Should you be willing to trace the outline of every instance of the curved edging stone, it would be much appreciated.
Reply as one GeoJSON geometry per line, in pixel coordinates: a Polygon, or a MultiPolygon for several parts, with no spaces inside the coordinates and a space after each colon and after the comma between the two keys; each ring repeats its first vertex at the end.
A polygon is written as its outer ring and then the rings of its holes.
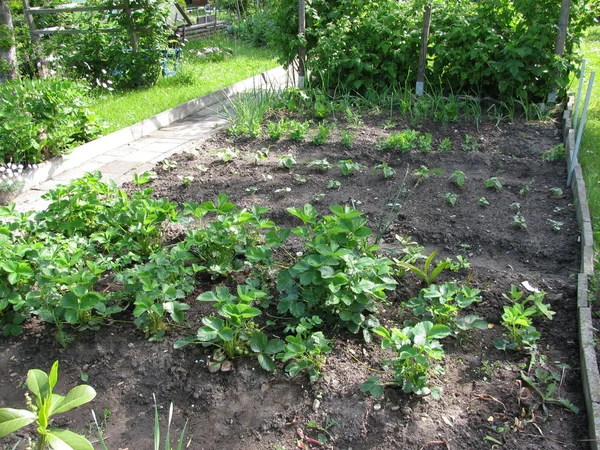
{"type": "Polygon", "coordinates": [[[23,184],[19,190],[6,193],[0,191],[0,205],[6,203],[37,186],[61,174],[66,171],[80,166],[94,158],[119,145],[125,145],[185,118],[203,109],[222,104],[230,97],[250,89],[273,88],[294,85],[292,72],[285,70],[280,66],[229,86],[225,88],[187,102],[130,126],[84,144],[73,149],[67,154],[56,157],[39,164],[36,169],[25,170],[22,174],[23,184]]]}
{"type": "MultiPolygon", "coordinates": [[[[580,345],[580,359],[583,387],[588,418],[588,431],[591,450],[598,450],[600,439],[600,378],[593,332],[592,311],[589,305],[589,296],[588,283],[589,277],[594,276],[594,250],[592,224],[587,197],[586,188],[581,167],[577,162],[574,173],[571,188],[573,193],[577,219],[580,230],[581,254],[581,265],[577,280],[578,331],[580,345]]],[[[568,171],[571,163],[575,145],[575,131],[572,127],[572,115],[574,100],[570,97],[563,116],[563,132],[567,167],[568,171]]]]}

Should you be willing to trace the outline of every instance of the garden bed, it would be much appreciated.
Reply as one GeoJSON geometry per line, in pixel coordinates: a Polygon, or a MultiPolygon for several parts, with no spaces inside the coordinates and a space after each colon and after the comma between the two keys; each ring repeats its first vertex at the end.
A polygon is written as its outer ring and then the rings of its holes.
{"type": "MultiPolygon", "coordinates": [[[[212,313],[209,304],[196,302],[194,297],[220,283],[230,286],[243,281],[243,271],[233,279],[204,280],[187,301],[192,307],[185,315],[192,328],[173,328],[163,342],[150,343],[129,324],[116,321],[98,332],[81,334],[63,351],[43,324],[30,322],[23,337],[3,341],[0,352],[4,364],[0,368],[0,406],[23,405],[22,378],[32,366],[47,370],[55,359],[61,360],[62,385],[75,385],[83,373],[99,394],[92,404],[96,412],[110,411],[104,427],[110,448],[151,448],[154,392],[166,418],[168,402],[174,401],[177,429],[188,419],[189,448],[221,449],[309,448],[318,446],[300,435],[316,439],[322,434],[331,448],[486,449],[501,443],[505,449],[586,448],[586,420],[577,345],[576,273],[579,269],[579,234],[570,192],[566,188],[564,161],[545,161],[543,157],[561,141],[555,123],[525,124],[448,124],[423,123],[417,129],[404,122],[391,127],[384,117],[368,117],[361,126],[338,125],[354,134],[352,146],[343,146],[337,129],[323,145],[287,140],[232,140],[222,133],[192,153],[173,158],[177,165],[157,165],[158,179],[142,186],[127,185],[128,193],[151,186],[155,195],[178,203],[211,201],[224,192],[237,207],[264,206],[271,210],[265,215],[283,228],[301,225],[286,209],[311,203],[324,215],[331,205],[347,205],[363,211],[373,232],[390,222],[379,245],[391,255],[402,247],[395,236],[408,236],[440,259],[466,257],[471,267],[442,272],[436,283],[455,279],[481,290],[482,300],[466,311],[481,316],[490,326],[443,341],[445,374],[437,376],[435,382],[443,388],[441,399],[403,394],[399,388],[388,387],[381,399],[361,392],[360,385],[383,369],[381,360],[392,356],[381,348],[378,336],[369,345],[352,332],[324,333],[336,340],[318,381],[311,383],[305,375],[289,378],[281,368],[276,374],[264,372],[255,360],[235,359],[232,372],[209,373],[206,364],[211,351],[199,346],[173,350],[176,341],[194,334],[203,316],[212,313]],[[526,291],[522,283],[547,292],[545,300],[556,313],[551,321],[538,318],[533,323],[541,335],[534,353],[497,350],[492,342],[504,335],[500,317],[512,284],[526,291]],[[406,153],[379,150],[391,135],[411,128],[432,135],[430,152],[414,149],[406,153]],[[364,166],[350,177],[343,176],[335,164],[349,159],[364,166]],[[371,170],[385,161],[397,174],[387,179],[371,170]],[[317,171],[307,163],[326,158],[334,167],[327,171],[317,171]],[[241,156],[224,163],[220,150],[235,147],[241,156]],[[297,161],[289,170],[281,167],[279,157],[289,155],[297,161]],[[544,404],[536,388],[544,393],[553,381],[556,390],[544,404]],[[576,414],[555,402],[564,398],[580,409],[576,414]],[[256,150],[269,148],[269,156],[255,161],[256,150]],[[461,188],[456,182],[455,171],[462,171],[466,181],[461,188]],[[453,144],[448,152],[439,151],[445,137],[453,144]],[[401,205],[397,218],[389,215],[393,204],[401,205]],[[493,176],[499,183],[485,185],[493,176]]],[[[399,327],[411,316],[409,309],[400,307],[424,287],[420,279],[407,272],[379,310],[379,319],[386,328],[399,327]]],[[[56,425],[84,431],[91,420],[86,414],[72,414],[56,425]]],[[[295,239],[287,243],[288,256],[275,255],[285,265],[292,255],[303,250],[295,239]]],[[[173,243],[180,238],[183,227],[171,227],[167,238],[173,243]]]]}

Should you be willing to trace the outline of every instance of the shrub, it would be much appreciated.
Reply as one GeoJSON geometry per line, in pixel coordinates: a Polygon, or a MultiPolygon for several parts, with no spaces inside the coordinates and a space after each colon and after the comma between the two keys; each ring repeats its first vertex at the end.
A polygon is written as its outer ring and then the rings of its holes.
{"type": "Polygon", "coordinates": [[[80,143],[89,141],[100,134],[100,127],[94,116],[86,107],[85,102],[86,88],[75,82],[57,79],[45,79],[43,80],[33,80],[13,81],[0,86],[0,162],[36,163],[61,154],[80,143]]]}

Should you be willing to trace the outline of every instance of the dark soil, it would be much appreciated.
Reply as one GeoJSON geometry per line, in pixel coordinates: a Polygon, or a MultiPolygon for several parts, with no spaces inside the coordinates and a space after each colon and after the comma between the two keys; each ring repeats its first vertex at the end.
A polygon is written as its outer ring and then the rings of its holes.
{"type": "MultiPolygon", "coordinates": [[[[171,400],[175,405],[174,424],[177,431],[189,419],[187,435],[192,449],[274,449],[317,448],[299,435],[316,439],[319,433],[327,435],[330,449],[486,449],[495,448],[518,449],[586,449],[587,432],[576,328],[576,296],[574,276],[579,266],[579,237],[571,195],[567,189],[564,162],[542,162],[541,154],[561,142],[555,123],[484,125],[424,123],[418,131],[432,133],[434,152],[381,152],[377,140],[409,127],[405,124],[384,130],[385,118],[371,117],[356,132],[353,147],[342,147],[337,131],[324,146],[288,141],[231,141],[224,132],[199,147],[197,155],[176,155],[177,167],[168,172],[157,166],[160,177],[150,184],[158,198],[164,196],[176,202],[213,200],[223,191],[241,208],[256,204],[270,208],[268,215],[281,227],[299,224],[285,209],[311,202],[324,214],[334,204],[351,204],[365,213],[374,232],[390,213],[389,203],[403,203],[403,208],[384,234],[382,247],[388,252],[398,245],[395,235],[408,235],[441,258],[463,255],[470,259],[471,268],[443,275],[441,279],[459,279],[482,290],[483,301],[469,311],[490,322],[490,329],[472,332],[466,339],[445,339],[445,374],[438,378],[444,390],[440,400],[403,394],[398,388],[387,388],[384,397],[376,400],[358,389],[386,355],[379,347],[379,339],[368,345],[352,334],[338,336],[320,381],[311,384],[306,377],[288,378],[281,369],[276,375],[263,372],[254,360],[236,360],[233,372],[212,374],[206,369],[208,350],[196,346],[173,351],[173,342],[194,332],[207,310],[191,297],[188,318],[193,329],[174,329],[161,344],[148,342],[128,323],[116,323],[95,333],[83,333],[66,349],[59,348],[50,329],[32,322],[22,337],[0,341],[0,406],[24,407],[23,384],[28,368],[48,369],[56,358],[61,362],[59,393],[77,384],[84,372],[99,395],[91,404],[97,415],[110,411],[104,427],[110,448],[152,449],[153,393],[158,399],[164,422],[171,400]],[[522,381],[521,371],[528,372],[532,358],[528,353],[496,351],[491,341],[501,336],[502,293],[525,281],[547,292],[546,299],[557,313],[552,321],[536,319],[535,325],[542,334],[531,370],[544,366],[560,375],[555,397],[566,398],[581,410],[576,415],[550,401],[543,404],[540,395],[522,381]],[[358,174],[344,178],[337,167],[323,173],[307,167],[309,161],[326,158],[333,164],[349,158],[365,166],[358,174]],[[234,145],[244,157],[223,164],[213,152],[234,145]],[[398,172],[391,181],[372,174],[372,167],[385,161],[398,172]],[[298,163],[289,171],[278,168],[278,156],[292,154],[298,163]],[[460,189],[449,177],[456,169],[466,173],[466,184],[460,189]],[[422,166],[442,172],[420,180],[412,172],[422,166]],[[453,150],[447,154],[434,151],[445,136],[452,140],[453,150]],[[467,134],[477,139],[477,150],[460,150],[467,134]],[[263,147],[270,147],[270,157],[255,164],[254,152],[263,147]],[[498,191],[485,188],[484,181],[496,176],[504,186],[498,191]],[[518,229],[513,220],[516,202],[527,228],[518,229]],[[453,207],[442,196],[448,192],[458,195],[453,207]],[[309,426],[311,422],[323,428],[334,422],[327,434],[309,426]],[[341,189],[326,189],[329,180],[340,181],[341,189]],[[192,175],[195,181],[185,187],[179,177],[192,175]],[[557,197],[548,189],[561,186],[566,193],[557,197]],[[489,207],[476,204],[479,197],[487,198],[489,207]],[[556,232],[549,219],[564,223],[556,232]],[[287,187],[292,190],[284,195],[273,191],[287,187]],[[326,194],[319,203],[313,201],[314,195],[326,194]],[[204,174],[196,167],[200,163],[209,169],[204,174]],[[562,371],[560,362],[571,367],[562,371]],[[295,176],[307,179],[302,185],[295,176]]],[[[380,312],[380,320],[388,326],[402,327],[401,303],[418,294],[421,284],[413,275],[406,275],[380,312]]],[[[55,424],[94,436],[88,405],[57,420],[55,424]]],[[[176,226],[169,239],[178,239],[176,226]]],[[[127,191],[139,189],[129,184],[127,191]]]]}

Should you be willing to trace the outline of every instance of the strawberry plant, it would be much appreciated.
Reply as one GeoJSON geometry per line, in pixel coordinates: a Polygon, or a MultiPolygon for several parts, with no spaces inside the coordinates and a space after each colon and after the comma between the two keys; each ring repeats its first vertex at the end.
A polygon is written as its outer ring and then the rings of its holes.
{"type": "Polygon", "coordinates": [[[383,162],[383,163],[376,165],[373,169],[373,173],[375,174],[380,171],[384,179],[388,179],[394,177],[396,173],[394,169],[391,166],[390,168],[387,162],[383,162]]]}
{"type": "Polygon", "coordinates": [[[322,332],[318,332],[310,333],[306,332],[286,336],[286,343],[282,352],[276,356],[283,362],[288,362],[285,368],[286,372],[293,378],[301,372],[307,372],[311,381],[315,382],[321,377],[321,369],[326,360],[326,355],[331,352],[331,340],[325,338],[322,332]]]}
{"type": "Polygon", "coordinates": [[[296,162],[295,158],[291,155],[283,155],[278,158],[279,162],[279,167],[289,170],[293,167],[292,166],[296,164],[296,162]]]}
{"type": "Polygon", "coordinates": [[[354,162],[350,159],[346,160],[342,160],[338,161],[337,165],[340,169],[342,175],[347,177],[351,176],[354,172],[356,172],[360,171],[361,165],[358,163],[354,162]]]}
{"type": "Polygon", "coordinates": [[[327,171],[333,167],[327,160],[328,159],[323,159],[321,160],[316,160],[310,161],[307,165],[307,167],[315,167],[315,169],[322,172],[326,172],[327,171]]]}
{"type": "Polygon", "coordinates": [[[499,191],[502,189],[503,185],[497,177],[491,177],[484,182],[485,187],[489,189],[493,189],[497,191],[499,191]]]}
{"type": "Polygon", "coordinates": [[[463,171],[457,170],[455,170],[452,174],[449,179],[454,180],[456,186],[460,187],[464,186],[466,177],[463,171]]]}

